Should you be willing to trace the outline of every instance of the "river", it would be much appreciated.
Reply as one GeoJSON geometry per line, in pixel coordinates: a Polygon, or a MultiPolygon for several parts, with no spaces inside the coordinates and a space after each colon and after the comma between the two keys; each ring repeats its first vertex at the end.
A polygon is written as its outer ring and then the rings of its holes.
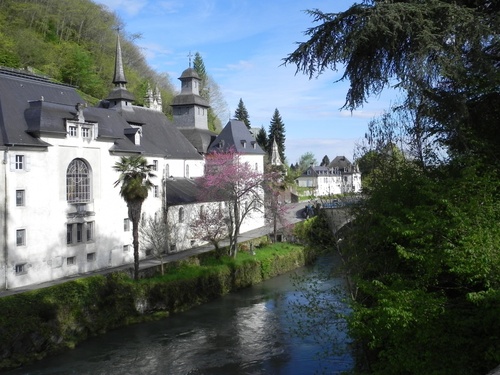
{"type": "Polygon", "coordinates": [[[128,326],[88,340],[74,349],[5,374],[55,375],[70,374],[112,375],[137,374],[244,375],[270,374],[275,375],[339,374],[351,368],[354,362],[347,350],[347,338],[332,318],[331,309],[345,311],[338,295],[326,292],[341,285],[340,279],[333,277],[326,279],[319,276],[322,269],[329,269],[333,261],[330,257],[320,259],[314,267],[305,267],[203,305],[186,312],[177,314],[159,321],[128,326]],[[304,313],[304,306],[326,308],[329,314],[316,313],[312,320],[304,313]],[[305,297],[311,288],[318,289],[310,303],[305,297]]]}

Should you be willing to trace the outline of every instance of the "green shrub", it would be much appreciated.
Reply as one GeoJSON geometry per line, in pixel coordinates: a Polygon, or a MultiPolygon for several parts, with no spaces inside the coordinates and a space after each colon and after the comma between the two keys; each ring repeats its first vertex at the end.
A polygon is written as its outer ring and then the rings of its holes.
{"type": "Polygon", "coordinates": [[[236,259],[229,257],[218,258],[213,252],[196,256],[168,267],[164,275],[134,282],[125,273],[112,273],[105,276],[93,276],[68,282],[47,288],[1,298],[0,299],[0,369],[12,367],[35,360],[65,348],[71,348],[88,337],[103,333],[110,329],[132,323],[149,320],[176,312],[183,311],[236,290],[247,287],[306,264],[315,257],[315,250],[281,242],[257,249],[255,255],[249,252],[241,252],[236,259]]]}

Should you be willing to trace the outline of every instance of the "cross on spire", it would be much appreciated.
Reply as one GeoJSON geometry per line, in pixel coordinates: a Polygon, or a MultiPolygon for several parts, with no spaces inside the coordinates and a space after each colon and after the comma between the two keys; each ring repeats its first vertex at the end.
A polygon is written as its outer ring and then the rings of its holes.
{"type": "Polygon", "coordinates": [[[193,55],[192,56],[191,52],[190,50],[188,55],[189,61],[189,68],[191,68],[191,62],[192,60],[191,59],[193,55]]]}

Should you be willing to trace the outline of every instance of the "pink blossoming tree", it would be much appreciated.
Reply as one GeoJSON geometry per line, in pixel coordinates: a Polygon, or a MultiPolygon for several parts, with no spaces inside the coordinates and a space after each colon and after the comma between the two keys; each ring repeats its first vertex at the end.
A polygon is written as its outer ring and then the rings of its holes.
{"type": "Polygon", "coordinates": [[[240,154],[233,149],[226,151],[216,151],[206,156],[205,171],[204,176],[200,178],[200,184],[204,200],[224,202],[224,221],[227,227],[227,232],[230,244],[229,249],[231,256],[236,257],[238,245],[238,237],[242,223],[252,212],[257,211],[263,212],[264,208],[264,196],[263,183],[265,179],[265,175],[251,167],[248,163],[243,161],[240,154]]]}

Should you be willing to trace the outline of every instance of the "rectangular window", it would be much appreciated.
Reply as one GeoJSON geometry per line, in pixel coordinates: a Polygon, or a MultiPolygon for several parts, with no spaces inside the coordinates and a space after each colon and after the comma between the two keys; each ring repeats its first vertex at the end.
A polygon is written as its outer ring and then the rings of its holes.
{"type": "Polygon", "coordinates": [[[16,264],[15,267],[15,271],[16,275],[23,274],[25,274],[27,272],[26,269],[26,264],[16,264]]]}
{"type": "Polygon", "coordinates": [[[130,231],[130,220],[129,218],[125,218],[124,221],[124,230],[125,232],[130,231]]]}
{"type": "Polygon", "coordinates": [[[16,206],[24,206],[25,204],[25,190],[16,190],[16,206]]]}
{"type": "Polygon", "coordinates": [[[86,225],[86,240],[89,241],[93,241],[94,239],[94,222],[87,222],[86,225]]]}
{"type": "Polygon", "coordinates": [[[83,223],[78,223],[76,224],[77,234],[77,242],[79,243],[83,241],[83,223]]]}
{"type": "Polygon", "coordinates": [[[159,170],[158,169],[158,160],[153,160],[152,170],[153,169],[155,171],[159,170]]]}
{"type": "Polygon", "coordinates": [[[73,242],[73,224],[67,224],[67,244],[72,244],[73,242]]]}
{"type": "Polygon", "coordinates": [[[15,155],[15,169],[18,170],[23,170],[24,168],[25,161],[24,159],[24,155],[15,155]]]}
{"type": "Polygon", "coordinates": [[[94,262],[96,258],[96,253],[94,252],[92,253],[88,253],[87,256],[87,262],[94,262]]]}
{"type": "Polygon", "coordinates": [[[76,126],[69,126],[68,129],[68,135],[71,137],[77,137],[78,134],[77,131],[78,130],[76,126]]]}
{"type": "Polygon", "coordinates": [[[70,257],[68,257],[67,260],[67,265],[75,265],[76,263],[76,257],[74,256],[70,257]]]}
{"type": "Polygon", "coordinates": [[[156,185],[153,186],[154,197],[157,198],[159,197],[159,187],[156,185]]]}
{"type": "Polygon", "coordinates": [[[124,244],[123,249],[124,252],[128,252],[130,249],[130,245],[125,245],[124,244]]]}
{"type": "Polygon", "coordinates": [[[24,246],[26,243],[26,230],[24,229],[20,229],[16,230],[16,245],[19,246],[24,246]]]}
{"type": "Polygon", "coordinates": [[[90,139],[91,137],[91,129],[86,127],[83,127],[81,128],[82,138],[86,139],[90,139]]]}

